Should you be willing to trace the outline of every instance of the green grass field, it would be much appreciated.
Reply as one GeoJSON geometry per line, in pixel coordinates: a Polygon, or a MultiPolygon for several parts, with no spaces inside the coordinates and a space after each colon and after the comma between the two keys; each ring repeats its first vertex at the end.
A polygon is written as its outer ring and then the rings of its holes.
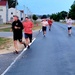
{"type": "Polygon", "coordinates": [[[0,32],[9,32],[10,30],[10,28],[3,28],[5,29],[0,29],[0,32]]]}
{"type": "Polygon", "coordinates": [[[0,50],[5,48],[10,41],[12,39],[5,38],[1,38],[0,36],[0,50]]]}
{"type": "Polygon", "coordinates": [[[9,26],[12,24],[0,24],[0,27],[4,27],[9,26]]]}

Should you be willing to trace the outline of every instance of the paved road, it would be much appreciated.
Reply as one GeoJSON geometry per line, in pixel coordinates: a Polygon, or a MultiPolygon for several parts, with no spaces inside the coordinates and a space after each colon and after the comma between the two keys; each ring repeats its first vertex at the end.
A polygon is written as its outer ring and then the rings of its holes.
{"type": "Polygon", "coordinates": [[[73,27],[73,34],[70,38],[67,34],[67,26],[63,25],[65,24],[58,23],[54,23],[52,29],[53,30],[49,32],[48,30],[47,33],[46,37],[43,37],[41,32],[39,35],[38,37],[37,35],[37,38],[33,44],[32,44],[30,49],[25,52],[22,56],[12,67],[5,75],[75,75],[75,27],[73,27]]]}

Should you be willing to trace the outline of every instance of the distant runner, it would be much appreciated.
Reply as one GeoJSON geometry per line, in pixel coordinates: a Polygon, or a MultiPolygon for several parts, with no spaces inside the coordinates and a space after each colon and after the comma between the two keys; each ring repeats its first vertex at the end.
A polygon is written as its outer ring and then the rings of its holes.
{"type": "Polygon", "coordinates": [[[65,21],[67,21],[68,29],[68,35],[71,36],[72,32],[72,26],[73,22],[71,18],[70,18],[65,21]]]}
{"type": "Polygon", "coordinates": [[[50,32],[51,28],[53,21],[50,19],[48,19],[49,29],[50,32]]]}
{"type": "Polygon", "coordinates": [[[19,43],[16,41],[19,41],[22,45],[23,43],[25,47],[25,43],[22,42],[22,34],[23,26],[19,19],[18,20],[18,16],[14,15],[16,16],[13,17],[14,21],[12,24],[12,28],[11,26],[13,33],[13,39],[14,41],[15,53],[19,54],[18,53],[18,47],[17,43],[19,43]]]}
{"type": "Polygon", "coordinates": [[[24,22],[23,23],[24,31],[26,43],[26,45],[29,49],[30,48],[29,43],[33,42],[32,41],[32,33],[33,23],[28,19],[30,18],[26,17],[24,22]]]}
{"type": "Polygon", "coordinates": [[[43,18],[41,24],[42,22],[42,29],[44,37],[45,37],[46,33],[46,28],[47,30],[48,23],[46,19],[47,18],[43,18]]]}

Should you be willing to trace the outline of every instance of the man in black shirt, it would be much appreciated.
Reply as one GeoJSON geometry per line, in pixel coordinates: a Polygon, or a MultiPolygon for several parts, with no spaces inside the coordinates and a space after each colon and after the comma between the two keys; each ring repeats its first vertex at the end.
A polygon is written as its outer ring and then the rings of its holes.
{"type": "Polygon", "coordinates": [[[11,26],[13,33],[13,37],[14,43],[15,51],[18,55],[18,48],[17,41],[19,41],[22,45],[23,43],[25,47],[26,46],[25,43],[22,42],[22,37],[23,35],[22,34],[23,26],[19,19],[18,20],[18,16],[15,15],[13,18],[14,20],[12,24],[12,28],[11,26]]]}

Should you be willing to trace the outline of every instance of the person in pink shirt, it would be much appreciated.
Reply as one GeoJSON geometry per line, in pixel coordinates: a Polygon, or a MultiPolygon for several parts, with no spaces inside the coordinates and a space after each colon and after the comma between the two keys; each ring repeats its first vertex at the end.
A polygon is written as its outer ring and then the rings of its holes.
{"type": "Polygon", "coordinates": [[[23,23],[24,31],[26,43],[26,47],[27,45],[29,49],[30,48],[29,43],[33,42],[32,41],[32,33],[33,23],[28,19],[30,18],[26,17],[24,22],[23,23]]]}

